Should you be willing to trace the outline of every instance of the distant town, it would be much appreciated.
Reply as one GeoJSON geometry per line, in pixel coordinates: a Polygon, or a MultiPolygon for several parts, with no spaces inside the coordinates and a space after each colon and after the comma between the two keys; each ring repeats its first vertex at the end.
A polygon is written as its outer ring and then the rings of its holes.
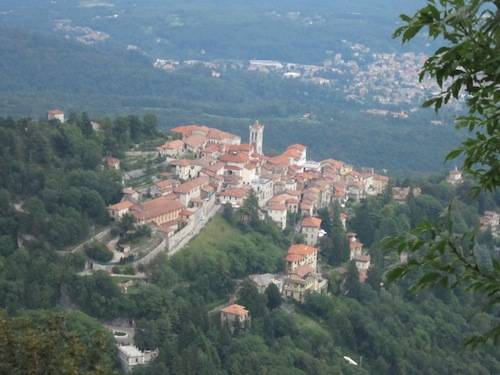
{"type": "MultiPolygon", "coordinates": [[[[371,115],[386,116],[405,119],[409,116],[408,111],[382,109],[378,107],[404,106],[409,107],[409,112],[417,111],[419,103],[439,88],[432,80],[426,79],[419,81],[420,68],[427,58],[426,54],[410,52],[400,54],[394,53],[372,53],[369,48],[361,44],[342,40],[343,44],[353,52],[350,58],[339,53],[330,52],[331,57],[324,60],[321,65],[303,64],[271,60],[227,61],[218,61],[159,59],[154,62],[154,67],[169,72],[193,66],[202,66],[208,69],[212,77],[219,78],[226,72],[230,70],[240,70],[264,74],[278,74],[284,79],[299,80],[303,82],[326,87],[343,93],[347,100],[358,103],[378,105],[365,111],[371,115]]],[[[452,103],[456,110],[461,108],[460,102],[452,103]]]]}

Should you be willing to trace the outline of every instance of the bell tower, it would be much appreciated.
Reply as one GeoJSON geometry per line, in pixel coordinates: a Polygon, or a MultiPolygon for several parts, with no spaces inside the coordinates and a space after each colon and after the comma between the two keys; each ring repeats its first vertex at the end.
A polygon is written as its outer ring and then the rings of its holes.
{"type": "Polygon", "coordinates": [[[249,138],[249,143],[254,146],[255,152],[260,155],[264,154],[263,153],[263,139],[264,125],[259,123],[259,121],[256,121],[255,123],[249,126],[250,133],[249,138]]]}

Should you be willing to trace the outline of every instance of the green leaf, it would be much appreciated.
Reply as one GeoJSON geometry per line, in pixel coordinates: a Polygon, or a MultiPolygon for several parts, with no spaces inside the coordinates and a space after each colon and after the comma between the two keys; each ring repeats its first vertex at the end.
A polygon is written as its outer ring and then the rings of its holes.
{"type": "Polygon", "coordinates": [[[392,269],[386,273],[386,281],[389,283],[393,282],[398,279],[402,278],[407,272],[407,266],[405,265],[401,265],[403,266],[399,266],[392,269]]]}

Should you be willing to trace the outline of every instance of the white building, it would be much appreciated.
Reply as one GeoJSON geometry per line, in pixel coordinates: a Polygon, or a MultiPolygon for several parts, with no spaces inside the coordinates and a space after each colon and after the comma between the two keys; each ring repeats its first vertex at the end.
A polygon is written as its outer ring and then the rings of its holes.
{"type": "Polygon", "coordinates": [[[152,351],[143,351],[139,350],[136,346],[132,345],[125,345],[121,346],[118,346],[118,353],[119,359],[123,368],[125,372],[131,372],[135,366],[139,365],[143,365],[148,363],[158,356],[158,350],[152,351]]]}
{"type": "Polygon", "coordinates": [[[270,284],[275,284],[278,289],[280,293],[282,293],[283,287],[283,277],[278,277],[280,276],[273,274],[268,273],[264,274],[260,274],[250,275],[250,279],[254,282],[260,294],[264,293],[267,288],[270,284]]]}
{"type": "Polygon", "coordinates": [[[269,201],[266,207],[267,214],[283,231],[286,227],[287,223],[287,208],[285,203],[269,201]]]}
{"type": "Polygon", "coordinates": [[[57,120],[64,124],[65,120],[65,116],[64,111],[58,109],[55,109],[48,111],[48,115],[47,117],[49,121],[52,120],[57,120]]]}
{"type": "Polygon", "coordinates": [[[220,193],[219,194],[219,201],[222,205],[229,204],[234,208],[238,208],[242,207],[244,202],[248,195],[249,190],[244,188],[229,188],[220,193]]]}
{"type": "Polygon", "coordinates": [[[258,199],[259,207],[264,207],[267,203],[273,196],[273,181],[270,179],[262,178],[258,178],[253,180],[250,184],[251,187],[254,191],[258,199]]]}

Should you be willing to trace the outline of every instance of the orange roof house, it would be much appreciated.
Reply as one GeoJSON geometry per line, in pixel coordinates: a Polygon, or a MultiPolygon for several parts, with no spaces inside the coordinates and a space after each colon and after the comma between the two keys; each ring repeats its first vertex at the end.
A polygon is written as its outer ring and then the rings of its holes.
{"type": "Polygon", "coordinates": [[[159,226],[170,221],[177,220],[181,211],[184,207],[179,200],[166,196],[165,196],[143,202],[141,205],[137,205],[132,208],[132,213],[138,223],[144,224],[147,223],[154,223],[159,226]]]}
{"type": "Polygon", "coordinates": [[[105,159],[107,167],[110,169],[120,169],[120,160],[114,157],[110,156],[109,156],[105,159]]]}
{"type": "Polygon", "coordinates": [[[120,220],[125,214],[129,213],[130,210],[134,205],[135,204],[127,200],[124,200],[120,202],[109,206],[108,205],[107,210],[108,212],[111,217],[116,220],[120,220]]]}
{"type": "Polygon", "coordinates": [[[251,321],[250,312],[244,306],[236,304],[231,304],[221,310],[220,318],[222,327],[227,324],[231,332],[233,332],[237,324],[242,328],[246,328],[251,321]]]}
{"type": "Polygon", "coordinates": [[[313,254],[317,254],[317,248],[310,246],[302,244],[294,244],[290,246],[288,250],[288,254],[294,254],[304,256],[313,254]]]}
{"type": "Polygon", "coordinates": [[[309,217],[305,217],[302,221],[302,227],[307,227],[320,228],[322,220],[320,218],[308,216],[309,217]]]}

